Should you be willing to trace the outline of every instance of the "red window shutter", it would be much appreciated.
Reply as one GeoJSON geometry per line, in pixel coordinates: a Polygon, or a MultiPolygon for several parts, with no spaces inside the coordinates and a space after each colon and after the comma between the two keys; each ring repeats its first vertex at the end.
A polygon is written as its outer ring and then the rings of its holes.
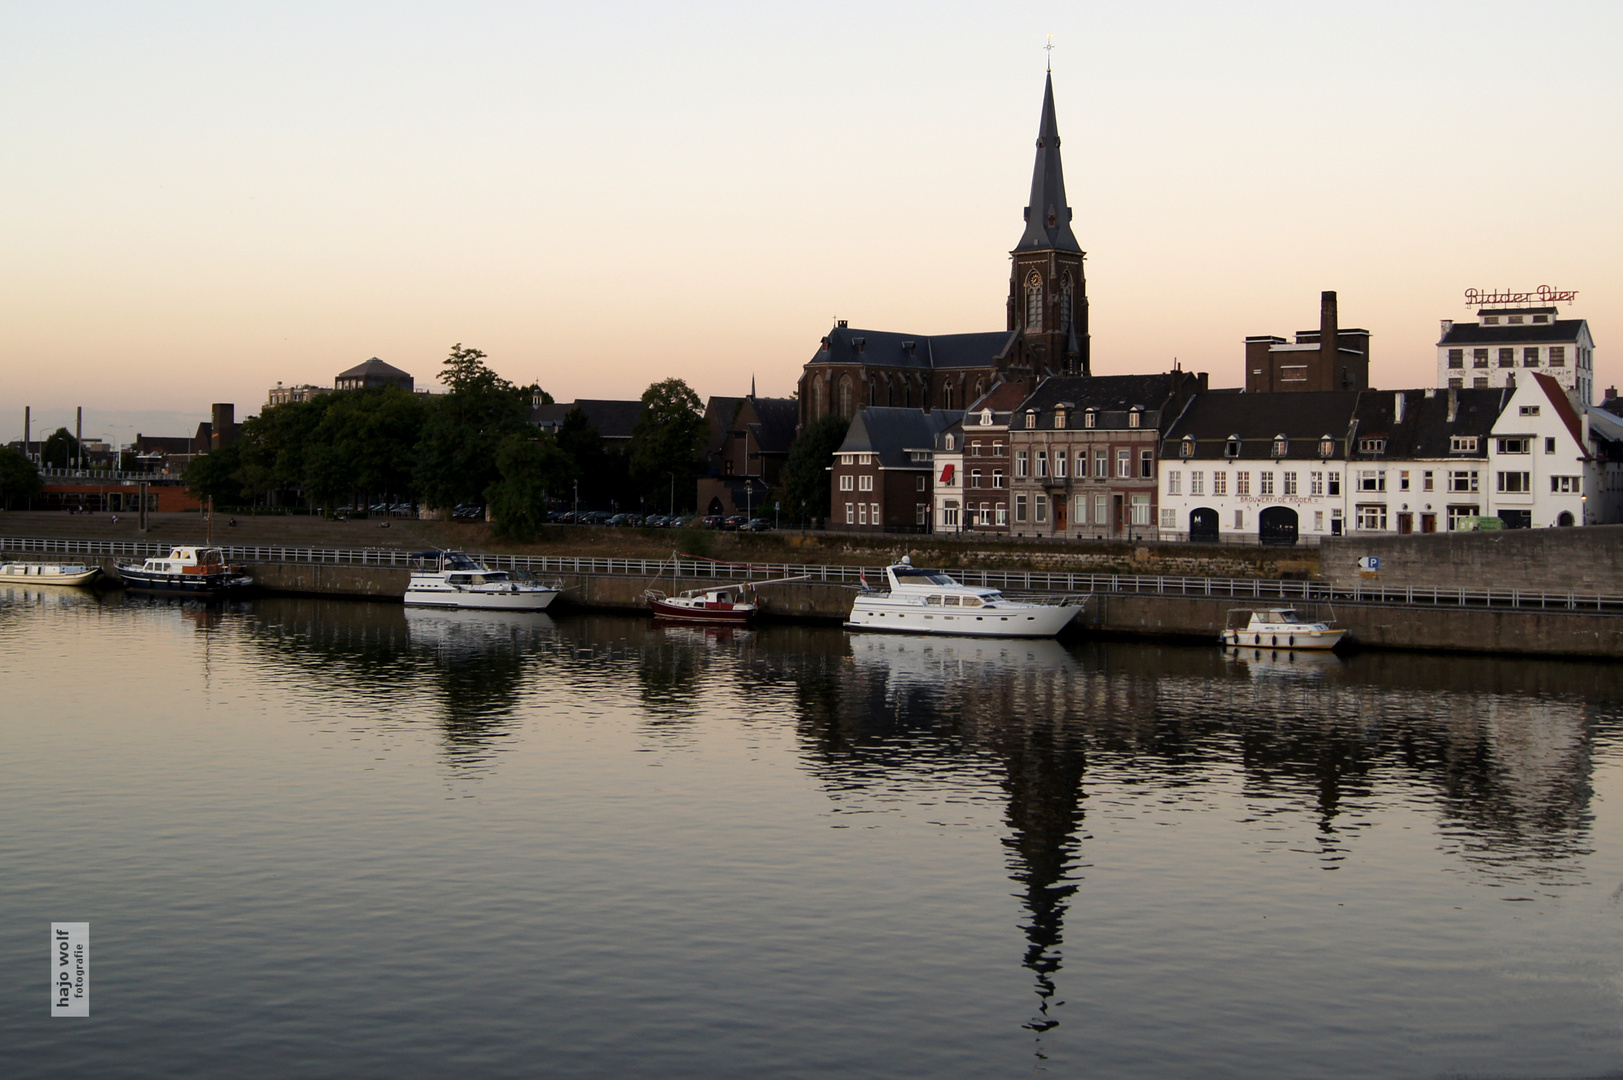
{"type": "Polygon", "coordinates": [[[951,484],[954,470],[954,464],[945,464],[939,482],[943,484],[951,484]]]}

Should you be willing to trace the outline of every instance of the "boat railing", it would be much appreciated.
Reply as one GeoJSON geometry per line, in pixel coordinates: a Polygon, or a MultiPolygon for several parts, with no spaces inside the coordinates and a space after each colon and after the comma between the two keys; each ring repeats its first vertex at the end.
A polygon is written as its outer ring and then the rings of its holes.
{"type": "MultiPolygon", "coordinates": [[[[1140,594],[1279,604],[1348,603],[1401,607],[1510,609],[1623,616],[1623,594],[1544,591],[1503,587],[1434,587],[1363,582],[1345,584],[1299,579],[1230,578],[1027,570],[955,569],[948,572],[963,585],[999,590],[1005,594],[1140,594]]],[[[740,583],[794,575],[806,583],[859,587],[864,580],[873,588],[883,588],[886,568],[873,566],[762,563],[743,565],[688,558],[646,559],[479,554],[475,556],[491,569],[519,570],[550,577],[623,576],[653,579],[660,574],[690,583],[740,583]]],[[[405,549],[274,546],[224,546],[229,563],[319,564],[411,569],[414,552],[405,549]]],[[[175,542],[162,542],[0,537],[0,551],[9,554],[51,554],[103,559],[140,559],[169,552],[175,542]]]]}

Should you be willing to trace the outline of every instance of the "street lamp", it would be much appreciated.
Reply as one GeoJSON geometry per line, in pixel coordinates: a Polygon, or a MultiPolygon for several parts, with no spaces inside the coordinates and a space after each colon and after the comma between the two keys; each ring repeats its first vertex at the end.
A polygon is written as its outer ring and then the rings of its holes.
{"type": "Polygon", "coordinates": [[[674,517],[674,471],[667,471],[670,478],[670,515],[674,517]]]}
{"type": "Polygon", "coordinates": [[[574,493],[572,519],[574,524],[579,524],[579,517],[578,508],[579,502],[578,479],[573,480],[573,489],[574,493]]]}

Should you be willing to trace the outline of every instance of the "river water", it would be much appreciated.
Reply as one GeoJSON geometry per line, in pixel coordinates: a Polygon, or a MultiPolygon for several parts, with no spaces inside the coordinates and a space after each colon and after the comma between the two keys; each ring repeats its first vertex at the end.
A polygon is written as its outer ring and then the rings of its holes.
{"type": "Polygon", "coordinates": [[[831,1076],[1580,1077],[1623,1069],[1623,665],[1384,654],[1297,661],[1194,647],[909,639],[785,625],[736,632],[657,628],[634,617],[411,614],[394,605],[271,599],[235,606],[13,589],[0,594],[0,1069],[3,1077],[831,1076]],[[51,921],[91,924],[91,1017],[49,1017],[46,945],[51,921]]]}

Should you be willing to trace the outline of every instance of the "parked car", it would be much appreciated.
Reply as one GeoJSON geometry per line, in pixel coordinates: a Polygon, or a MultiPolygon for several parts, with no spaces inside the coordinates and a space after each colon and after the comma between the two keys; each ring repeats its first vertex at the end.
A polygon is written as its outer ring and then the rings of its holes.
{"type": "Polygon", "coordinates": [[[772,530],[772,523],[766,519],[760,518],[752,518],[743,527],[744,531],[757,532],[765,532],[772,530]]]}
{"type": "Polygon", "coordinates": [[[414,516],[414,510],[412,504],[405,502],[400,502],[391,505],[389,511],[392,516],[399,517],[409,517],[414,516]]]}
{"type": "Polygon", "coordinates": [[[667,520],[666,516],[657,514],[649,514],[643,518],[642,523],[644,527],[655,528],[665,527],[667,520]]]}
{"type": "Polygon", "coordinates": [[[666,528],[681,528],[689,524],[691,519],[678,516],[664,519],[662,523],[661,527],[666,528]]]}
{"type": "Polygon", "coordinates": [[[463,503],[453,508],[452,515],[453,520],[470,521],[482,520],[484,516],[484,505],[473,503],[463,503]]]}
{"type": "Polygon", "coordinates": [[[719,515],[708,515],[700,519],[700,523],[703,527],[713,529],[722,529],[724,519],[719,515]]]}
{"type": "Polygon", "coordinates": [[[607,511],[593,511],[581,514],[581,520],[583,524],[600,525],[606,524],[614,515],[607,511]]]}
{"type": "Polygon", "coordinates": [[[731,515],[723,519],[722,528],[727,531],[736,531],[741,529],[747,524],[749,519],[744,515],[731,515]]]}

